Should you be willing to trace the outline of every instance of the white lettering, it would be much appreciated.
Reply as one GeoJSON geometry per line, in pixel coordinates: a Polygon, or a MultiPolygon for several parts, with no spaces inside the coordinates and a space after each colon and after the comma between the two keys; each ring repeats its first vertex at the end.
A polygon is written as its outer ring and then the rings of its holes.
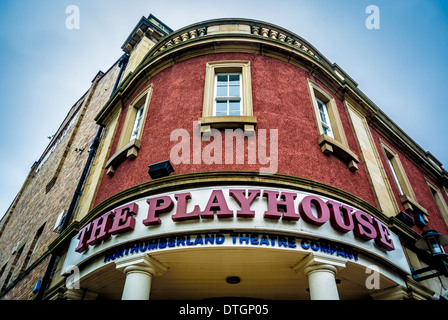
{"type": "Polygon", "coordinates": [[[378,266],[374,265],[371,265],[366,268],[366,274],[370,274],[371,273],[372,274],[366,278],[365,284],[366,288],[370,290],[375,289],[380,289],[380,275],[378,266]]]}
{"type": "Polygon", "coordinates": [[[224,137],[224,151],[223,148],[223,136],[220,130],[211,128],[207,134],[201,135],[199,122],[195,121],[193,124],[193,136],[191,140],[190,133],[185,129],[180,128],[172,131],[170,137],[170,141],[177,142],[170,150],[170,161],[174,164],[191,164],[190,158],[193,153],[193,164],[223,164],[223,151],[224,153],[224,164],[245,164],[245,138],[247,138],[247,164],[257,164],[257,155],[258,157],[258,164],[269,166],[260,168],[260,174],[273,174],[277,173],[278,167],[278,129],[269,129],[269,144],[266,137],[268,133],[266,129],[260,129],[255,133],[247,133],[240,129],[226,129],[224,137]],[[202,142],[208,142],[202,149],[202,142]],[[269,146],[269,155],[266,153],[269,146]],[[192,139],[192,151],[190,145],[192,139]],[[258,146],[257,143],[257,133],[258,135],[258,146]]]}
{"type": "Polygon", "coordinates": [[[80,278],[79,276],[80,272],[78,267],[76,266],[69,266],[65,273],[65,274],[69,274],[66,279],[66,288],[69,289],[80,289],[80,278]]]}
{"type": "Polygon", "coordinates": [[[80,11],[78,6],[74,5],[70,5],[66,7],[66,14],[70,14],[69,15],[66,19],[66,28],[70,30],[76,29],[80,29],[80,11]]]}
{"type": "Polygon", "coordinates": [[[365,22],[366,28],[370,30],[375,29],[380,29],[380,11],[377,5],[369,5],[366,9],[365,14],[370,14],[367,18],[365,22]]]}
{"type": "Polygon", "coordinates": [[[213,307],[203,307],[199,306],[195,307],[196,306],[191,306],[188,304],[184,307],[180,307],[179,312],[180,315],[206,315],[208,319],[210,317],[213,311],[213,307]]]}
{"type": "Polygon", "coordinates": [[[170,141],[178,141],[180,137],[181,141],[173,146],[170,152],[170,158],[171,162],[175,165],[181,164],[190,164],[190,136],[187,130],[183,129],[177,129],[171,132],[170,141]]]}
{"type": "Polygon", "coordinates": [[[222,137],[220,131],[216,129],[210,129],[210,135],[203,136],[202,141],[210,141],[210,137],[214,139],[204,147],[202,154],[202,159],[204,163],[209,165],[212,164],[222,164],[222,137]]]}

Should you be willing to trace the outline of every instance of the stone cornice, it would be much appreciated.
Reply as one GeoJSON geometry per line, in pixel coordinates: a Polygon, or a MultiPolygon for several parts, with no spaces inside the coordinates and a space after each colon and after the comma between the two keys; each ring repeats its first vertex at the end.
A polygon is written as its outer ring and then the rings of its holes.
{"type": "Polygon", "coordinates": [[[114,93],[103,109],[99,112],[95,119],[101,125],[107,115],[123,97],[129,97],[148,79],[165,69],[179,62],[198,56],[217,53],[232,52],[240,52],[270,56],[294,64],[310,73],[322,79],[324,74],[332,76],[323,82],[335,91],[340,91],[340,97],[344,90],[337,89],[348,85],[336,75],[329,64],[318,58],[316,54],[312,55],[309,50],[305,51],[296,46],[268,37],[250,34],[228,33],[230,34],[222,34],[206,35],[202,37],[197,36],[193,38],[161,50],[159,49],[163,46],[164,41],[160,41],[146,56],[138,67],[126,77],[120,86],[114,93]]]}

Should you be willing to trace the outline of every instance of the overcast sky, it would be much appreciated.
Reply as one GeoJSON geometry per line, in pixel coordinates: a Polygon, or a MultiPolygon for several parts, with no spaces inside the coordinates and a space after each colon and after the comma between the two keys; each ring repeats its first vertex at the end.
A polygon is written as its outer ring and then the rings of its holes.
{"type": "Polygon", "coordinates": [[[70,108],[88,89],[93,78],[99,70],[106,71],[122,55],[121,46],[142,16],[153,14],[174,30],[208,19],[236,17],[263,20],[283,27],[303,37],[316,47],[327,59],[338,64],[358,83],[361,90],[424,149],[429,151],[448,167],[448,144],[446,138],[448,111],[447,93],[448,77],[448,1],[412,0],[274,0],[226,0],[172,0],[168,1],[136,0],[13,0],[1,0],[0,5],[0,67],[0,217],[5,213],[23,184],[32,164],[37,161],[49,142],[48,137],[55,133],[70,108]],[[80,19],[79,29],[68,30],[66,9],[70,4],[79,7],[80,19]],[[365,10],[370,5],[376,5],[380,11],[379,29],[368,29],[365,24],[370,15],[365,10]]]}

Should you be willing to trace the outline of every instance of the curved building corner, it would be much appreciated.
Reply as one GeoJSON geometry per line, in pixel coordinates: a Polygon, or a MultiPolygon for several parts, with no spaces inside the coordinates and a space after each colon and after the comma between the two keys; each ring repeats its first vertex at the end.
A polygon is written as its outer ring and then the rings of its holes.
{"type": "MultiPolygon", "coordinates": [[[[200,22],[174,31],[154,16],[142,17],[122,47],[125,56],[104,77],[111,75],[106,84],[110,96],[95,100],[95,112],[85,118],[92,133],[98,129],[96,142],[78,170],[80,183],[66,191],[70,199],[60,232],[47,239],[46,263],[38,275],[42,285],[39,293],[43,299],[108,300],[195,300],[227,298],[278,300],[388,300],[392,299],[431,300],[447,287],[448,280],[442,269],[439,277],[426,278],[414,272],[440,262],[416,244],[427,230],[436,230],[441,234],[448,234],[448,175],[440,162],[419,146],[362,93],[357,84],[343,69],[323,56],[313,45],[293,32],[267,22],[245,19],[219,19],[200,22]]],[[[3,280],[11,269],[3,256],[3,280]]],[[[5,229],[12,228],[14,219],[12,215],[5,229]]]]}

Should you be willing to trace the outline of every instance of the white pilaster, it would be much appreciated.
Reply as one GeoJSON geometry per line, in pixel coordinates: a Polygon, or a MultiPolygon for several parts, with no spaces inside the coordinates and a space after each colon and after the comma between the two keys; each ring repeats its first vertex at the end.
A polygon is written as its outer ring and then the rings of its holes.
{"type": "Polygon", "coordinates": [[[309,284],[310,296],[311,300],[339,300],[339,296],[338,291],[336,286],[335,275],[337,271],[337,268],[331,265],[327,264],[320,264],[305,268],[304,271],[308,279],[309,284]]]}
{"type": "Polygon", "coordinates": [[[345,267],[346,261],[340,259],[323,257],[317,256],[313,254],[310,254],[294,266],[293,269],[297,274],[305,274],[308,280],[311,300],[339,300],[339,295],[336,283],[335,275],[338,271],[338,269],[345,267]]]}
{"type": "Polygon", "coordinates": [[[151,287],[152,277],[163,274],[168,268],[155,259],[148,255],[142,257],[124,260],[116,264],[116,268],[123,271],[126,276],[126,280],[122,296],[122,300],[149,300],[151,287]]]}

